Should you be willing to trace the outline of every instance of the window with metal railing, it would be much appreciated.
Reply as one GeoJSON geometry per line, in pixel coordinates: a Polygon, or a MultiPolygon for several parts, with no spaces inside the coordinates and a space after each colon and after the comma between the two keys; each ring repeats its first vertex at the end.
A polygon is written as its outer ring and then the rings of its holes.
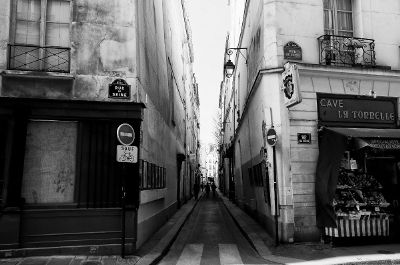
{"type": "Polygon", "coordinates": [[[66,73],[70,71],[70,0],[18,0],[13,2],[12,29],[12,44],[9,45],[9,54],[8,69],[13,70],[56,72],[62,72],[66,73]]]}
{"type": "Polygon", "coordinates": [[[70,73],[70,48],[56,47],[43,47],[31,45],[9,45],[9,56],[8,69],[12,70],[33,71],[53,72],[70,73]]]}
{"type": "Polygon", "coordinates": [[[375,44],[373,39],[358,38],[334,35],[323,35],[318,38],[319,46],[319,58],[320,64],[326,65],[345,66],[350,66],[348,67],[357,66],[372,67],[376,65],[375,58],[375,44]]]}

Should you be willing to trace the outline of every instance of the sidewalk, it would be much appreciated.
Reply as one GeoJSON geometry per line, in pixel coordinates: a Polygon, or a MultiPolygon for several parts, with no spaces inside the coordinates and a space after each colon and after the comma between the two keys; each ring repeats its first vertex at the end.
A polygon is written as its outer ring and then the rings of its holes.
{"type": "MultiPolygon", "coordinates": [[[[310,243],[302,243],[282,244],[277,247],[274,246],[274,241],[258,223],[225,197],[220,194],[222,200],[228,211],[245,236],[260,255],[268,262],[276,264],[313,264],[317,265],[324,264],[400,264],[400,244],[376,245],[341,247],[333,247],[328,244],[324,244],[316,242],[310,243]]],[[[148,240],[137,252],[135,256],[127,256],[125,260],[117,256],[57,256],[31,257],[4,259],[0,259],[0,265],[135,265],[147,265],[154,264],[162,258],[172,244],[179,232],[197,204],[198,201],[191,199],[178,210],[163,227],[148,240]]]]}

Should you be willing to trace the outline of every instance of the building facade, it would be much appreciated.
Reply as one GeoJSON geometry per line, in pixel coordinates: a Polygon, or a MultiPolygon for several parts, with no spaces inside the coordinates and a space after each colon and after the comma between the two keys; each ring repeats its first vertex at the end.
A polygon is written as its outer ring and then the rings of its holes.
{"type": "Polygon", "coordinates": [[[218,146],[215,144],[207,143],[209,144],[204,144],[202,147],[202,159],[201,159],[203,167],[202,168],[202,176],[203,174],[202,180],[203,184],[213,182],[218,186],[219,181],[218,174],[218,163],[219,159],[218,154],[218,146]]]}
{"type": "Polygon", "coordinates": [[[80,246],[81,252],[101,253],[104,245],[109,245],[114,253],[125,237],[126,251],[132,253],[191,196],[191,184],[194,180],[194,171],[198,164],[199,106],[198,89],[193,69],[193,50],[184,1],[133,1],[17,0],[1,0],[0,97],[1,142],[0,155],[0,249],[63,247],[80,246]]]}
{"type": "Polygon", "coordinates": [[[400,57],[399,53],[400,33],[400,7],[398,1],[323,0],[301,1],[231,1],[232,26],[227,41],[227,50],[234,47],[233,53],[225,55],[225,63],[230,59],[236,66],[231,78],[224,76],[220,96],[220,107],[223,112],[223,148],[221,153],[226,193],[242,207],[259,219],[277,240],[287,242],[317,240],[326,236],[335,239],[353,237],[359,240],[372,237],[386,239],[398,238],[399,234],[395,231],[399,221],[396,203],[398,190],[399,170],[396,166],[400,160],[398,146],[399,131],[398,114],[400,91],[400,57]],[[368,190],[372,186],[376,187],[375,191],[368,190]]]}

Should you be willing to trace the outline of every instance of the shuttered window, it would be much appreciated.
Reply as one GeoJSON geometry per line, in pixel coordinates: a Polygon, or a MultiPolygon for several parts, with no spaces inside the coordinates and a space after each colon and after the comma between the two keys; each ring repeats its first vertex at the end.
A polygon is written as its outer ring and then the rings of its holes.
{"type": "Polygon", "coordinates": [[[353,29],[352,6],[352,0],[323,0],[324,16],[324,28],[325,34],[334,35],[346,36],[353,37],[353,29]]]}
{"type": "Polygon", "coordinates": [[[15,24],[14,33],[14,42],[11,52],[12,60],[10,63],[11,68],[21,70],[39,70],[69,72],[69,52],[70,40],[70,0],[16,0],[14,7],[15,10],[14,15],[15,24]]]}
{"type": "Polygon", "coordinates": [[[70,2],[65,0],[17,0],[16,15],[15,42],[17,44],[28,44],[42,46],[51,46],[68,47],[70,40],[69,32],[70,20],[70,2]]]}

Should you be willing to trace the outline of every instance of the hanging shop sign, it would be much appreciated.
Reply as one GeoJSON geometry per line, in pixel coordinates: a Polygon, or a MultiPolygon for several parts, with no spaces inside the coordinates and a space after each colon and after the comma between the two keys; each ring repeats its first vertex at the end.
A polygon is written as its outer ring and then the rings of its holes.
{"type": "Polygon", "coordinates": [[[282,74],[282,88],[281,88],[284,94],[284,103],[286,107],[288,107],[292,106],[301,102],[301,97],[299,89],[299,78],[297,65],[288,63],[286,63],[284,67],[285,69],[283,73],[282,74]]]}
{"type": "Polygon", "coordinates": [[[311,133],[297,133],[297,140],[298,144],[311,144],[311,133]]]}
{"type": "Polygon", "coordinates": [[[286,43],[284,47],[284,59],[291,60],[302,60],[302,50],[300,46],[294,42],[290,41],[291,42],[286,43]]]}
{"type": "Polygon", "coordinates": [[[319,121],[321,124],[346,126],[353,127],[366,127],[395,128],[397,124],[397,98],[383,97],[375,98],[367,96],[357,96],[330,94],[317,94],[318,114],[319,121]]]}
{"type": "Polygon", "coordinates": [[[109,86],[109,98],[120,99],[130,99],[130,88],[131,86],[123,79],[115,79],[109,86]]]}

